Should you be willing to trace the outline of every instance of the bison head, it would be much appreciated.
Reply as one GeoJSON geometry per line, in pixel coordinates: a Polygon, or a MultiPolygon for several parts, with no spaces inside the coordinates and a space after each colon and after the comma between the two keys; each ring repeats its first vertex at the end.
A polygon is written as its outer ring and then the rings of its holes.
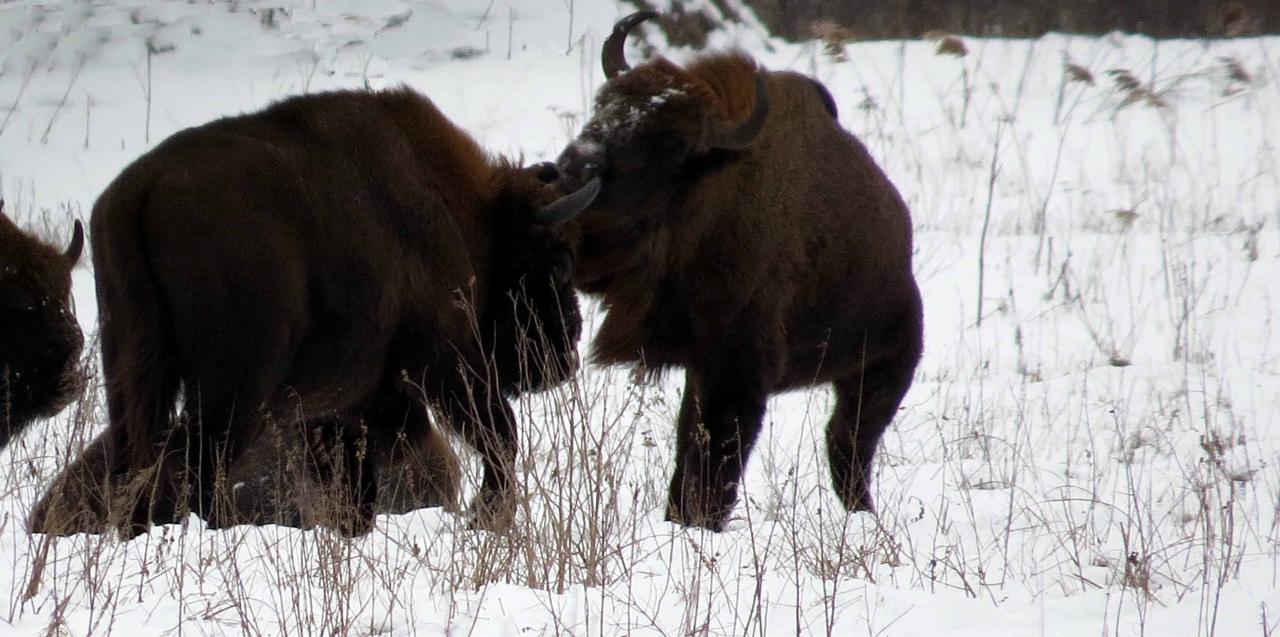
{"type": "Polygon", "coordinates": [[[485,345],[494,360],[495,370],[505,391],[539,390],[563,381],[577,369],[578,361],[576,345],[583,326],[576,296],[570,284],[579,229],[573,218],[593,202],[600,189],[600,180],[594,179],[569,194],[563,196],[557,185],[560,175],[553,164],[541,164],[527,168],[512,168],[505,173],[508,181],[495,204],[498,217],[491,290],[487,314],[485,345]]]}
{"type": "Polygon", "coordinates": [[[632,68],[624,61],[623,46],[627,34],[643,21],[657,16],[653,11],[641,11],[619,21],[603,46],[602,63],[608,81],[597,94],[594,114],[575,141],[570,144],[557,161],[567,187],[573,188],[599,176],[604,186],[596,208],[636,207],[647,197],[669,193],[673,183],[731,159],[733,154],[750,146],[763,129],[769,113],[769,103],[762,74],[746,54],[727,54],[703,57],[686,69],[660,57],[632,68]]]}
{"type": "Polygon", "coordinates": [[[34,419],[53,415],[67,405],[77,393],[80,385],[78,366],[83,337],[72,308],[70,274],[83,249],[83,228],[79,221],[75,221],[74,234],[67,248],[61,252],[27,235],[2,214],[3,204],[0,200],[0,448],[34,419]]]}

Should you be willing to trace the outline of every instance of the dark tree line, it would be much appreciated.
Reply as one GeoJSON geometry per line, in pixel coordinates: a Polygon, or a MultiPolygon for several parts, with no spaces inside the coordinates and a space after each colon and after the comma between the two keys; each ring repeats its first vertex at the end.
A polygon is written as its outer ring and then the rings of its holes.
{"type": "Polygon", "coordinates": [[[836,25],[858,39],[882,39],[917,37],[930,31],[983,36],[1035,37],[1051,31],[1075,33],[1098,34],[1119,30],[1159,37],[1220,37],[1280,32],[1280,1],[1274,0],[744,0],[775,34],[791,39],[813,38],[816,24],[836,25]]]}

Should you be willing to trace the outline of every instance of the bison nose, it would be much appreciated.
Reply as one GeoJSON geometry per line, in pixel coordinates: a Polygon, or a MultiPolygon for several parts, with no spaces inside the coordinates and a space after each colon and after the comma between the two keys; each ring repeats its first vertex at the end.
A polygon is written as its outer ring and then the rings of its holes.
{"type": "Polygon", "coordinates": [[[559,179],[560,174],[556,164],[549,162],[540,162],[532,167],[536,178],[544,184],[549,184],[554,182],[559,179]]]}

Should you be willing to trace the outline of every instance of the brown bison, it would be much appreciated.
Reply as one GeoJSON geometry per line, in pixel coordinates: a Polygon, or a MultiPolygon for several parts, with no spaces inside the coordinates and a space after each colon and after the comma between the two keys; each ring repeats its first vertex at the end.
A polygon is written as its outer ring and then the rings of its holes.
{"type": "Polygon", "coordinates": [[[869,482],[874,452],[911,382],[922,348],[922,304],[912,272],[911,220],[903,200],[860,142],[837,123],[832,97],[818,81],[792,72],[767,72],[742,53],[704,54],[683,68],[661,57],[630,68],[623,57],[623,44],[629,30],[654,13],[641,12],[620,20],[602,50],[607,83],[597,93],[593,117],[557,160],[565,188],[601,178],[601,193],[580,219],[582,236],[574,277],[575,287],[600,298],[607,313],[592,346],[594,358],[601,363],[634,363],[655,371],[682,366],[687,378],[678,423],[676,465],[669,492],[668,520],[720,531],[735,505],[742,468],[757,438],[770,394],[826,382],[833,384],[837,403],[826,433],[831,475],[839,498],[850,511],[872,510],[869,482]]]}
{"type": "Polygon", "coordinates": [[[484,459],[484,477],[472,508],[473,524],[494,529],[510,522],[517,431],[508,396],[560,382],[573,368],[581,320],[570,282],[575,224],[564,223],[588,205],[600,187],[595,181],[562,198],[548,167],[526,168],[489,156],[426,98],[406,88],[379,92],[335,92],[290,98],[253,114],[226,118],[177,133],[125,169],[96,201],[91,224],[109,424],[105,451],[113,480],[134,480],[127,508],[115,519],[127,537],[190,506],[218,526],[230,495],[219,467],[231,466],[269,423],[318,429],[340,453],[338,462],[318,465],[326,481],[341,481],[351,514],[339,530],[355,534],[370,529],[378,485],[378,451],[427,426],[426,405],[434,407],[484,459]]]}
{"type": "Polygon", "coordinates": [[[83,337],[72,306],[71,271],[81,255],[83,244],[83,229],[79,221],[75,221],[73,235],[67,249],[60,251],[23,232],[3,214],[4,202],[0,199],[0,450],[35,419],[54,415],[74,399],[81,385],[79,361],[83,337]]]}

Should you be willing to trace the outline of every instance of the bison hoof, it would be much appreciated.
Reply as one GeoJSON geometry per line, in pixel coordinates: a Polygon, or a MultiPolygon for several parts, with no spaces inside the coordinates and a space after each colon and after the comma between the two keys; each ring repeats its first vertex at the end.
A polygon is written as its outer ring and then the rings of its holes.
{"type": "Polygon", "coordinates": [[[728,512],[718,513],[681,510],[675,503],[670,503],[666,511],[665,520],[682,526],[706,529],[718,533],[724,531],[729,516],[728,512]]]}
{"type": "Polygon", "coordinates": [[[105,508],[98,495],[107,489],[103,485],[83,485],[77,482],[60,479],[40,498],[27,519],[28,532],[58,536],[66,536],[82,533],[103,533],[111,528],[105,508]]]}
{"type": "Polygon", "coordinates": [[[500,533],[504,533],[510,530],[513,525],[516,505],[514,497],[490,491],[476,494],[467,510],[468,528],[474,530],[484,530],[500,533]]]}
{"type": "Polygon", "coordinates": [[[44,534],[62,537],[83,533],[97,534],[106,531],[110,526],[103,515],[91,509],[67,506],[60,502],[50,502],[46,497],[35,508],[27,520],[27,530],[34,534],[44,534]]]}
{"type": "Polygon", "coordinates": [[[875,513],[875,508],[873,499],[868,489],[864,486],[854,489],[849,493],[842,492],[838,490],[837,492],[842,504],[847,511],[851,513],[857,513],[862,512],[875,513]]]}

